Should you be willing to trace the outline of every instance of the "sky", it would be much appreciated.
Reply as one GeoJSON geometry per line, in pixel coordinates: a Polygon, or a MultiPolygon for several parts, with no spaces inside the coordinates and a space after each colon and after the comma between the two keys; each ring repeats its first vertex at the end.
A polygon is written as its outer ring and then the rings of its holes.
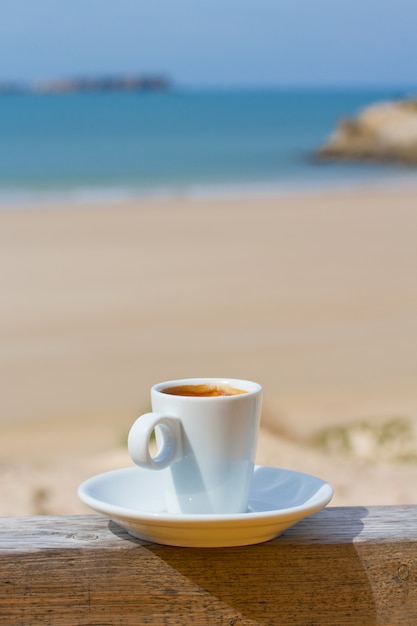
{"type": "Polygon", "coordinates": [[[162,74],[181,87],[336,87],[417,87],[417,0],[0,0],[0,81],[39,81],[59,77],[128,74],[162,74]]]}

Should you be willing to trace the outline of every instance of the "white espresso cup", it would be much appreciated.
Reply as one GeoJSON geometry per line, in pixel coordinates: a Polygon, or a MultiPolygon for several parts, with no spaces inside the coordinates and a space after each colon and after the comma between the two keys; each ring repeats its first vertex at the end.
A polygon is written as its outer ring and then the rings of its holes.
{"type": "Polygon", "coordinates": [[[152,412],[140,416],[133,425],[128,435],[128,447],[131,458],[138,467],[162,471],[161,482],[166,511],[170,513],[201,514],[226,514],[246,512],[253,473],[261,411],[262,389],[258,383],[243,380],[216,378],[191,378],[165,382],[154,385],[151,390],[152,412]],[[156,435],[156,454],[152,456],[150,443],[154,430],[156,435]]]}

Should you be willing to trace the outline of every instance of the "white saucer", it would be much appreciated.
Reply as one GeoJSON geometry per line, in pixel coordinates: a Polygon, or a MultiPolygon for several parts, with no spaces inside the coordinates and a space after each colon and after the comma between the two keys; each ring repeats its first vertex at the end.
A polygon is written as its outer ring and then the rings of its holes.
{"type": "Polygon", "coordinates": [[[83,502],[96,511],[104,514],[124,528],[133,536],[151,542],[175,546],[192,547],[219,547],[248,545],[264,542],[272,539],[297,522],[324,507],[332,499],[333,489],[329,484],[319,478],[289,470],[263,466],[256,466],[254,474],[248,512],[239,514],[170,514],[163,510],[161,499],[161,472],[133,467],[109,472],[90,478],[79,486],[78,495],[83,502]]]}

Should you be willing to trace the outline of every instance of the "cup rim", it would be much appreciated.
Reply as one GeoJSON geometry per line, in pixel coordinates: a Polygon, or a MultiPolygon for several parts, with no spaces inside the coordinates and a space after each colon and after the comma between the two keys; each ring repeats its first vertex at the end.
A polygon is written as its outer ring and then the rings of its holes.
{"type": "MultiPolygon", "coordinates": [[[[239,389],[243,389],[246,393],[226,396],[227,395],[217,396],[196,396],[176,395],[171,397],[180,398],[185,401],[230,401],[234,399],[245,397],[256,394],[262,391],[262,387],[259,383],[243,379],[224,377],[194,377],[192,378],[187,378],[170,380],[154,384],[151,388],[151,393],[161,394],[165,388],[189,385],[199,385],[203,384],[214,385],[228,385],[239,389]]],[[[170,394],[163,394],[165,396],[170,394]]]]}

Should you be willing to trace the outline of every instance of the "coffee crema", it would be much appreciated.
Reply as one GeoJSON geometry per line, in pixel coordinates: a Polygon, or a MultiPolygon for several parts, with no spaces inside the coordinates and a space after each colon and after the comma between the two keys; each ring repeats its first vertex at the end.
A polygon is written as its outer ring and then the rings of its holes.
{"type": "Polygon", "coordinates": [[[193,385],[183,385],[166,388],[161,390],[162,393],[179,396],[202,397],[231,396],[248,393],[247,391],[231,387],[230,385],[221,385],[201,384],[193,385]]]}

